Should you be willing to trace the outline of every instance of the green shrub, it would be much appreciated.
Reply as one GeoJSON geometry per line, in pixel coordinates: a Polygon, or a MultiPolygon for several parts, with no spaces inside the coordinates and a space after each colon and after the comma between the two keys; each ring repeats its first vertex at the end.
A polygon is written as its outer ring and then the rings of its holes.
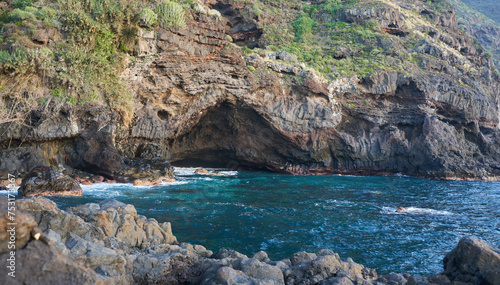
{"type": "Polygon", "coordinates": [[[160,24],[165,27],[180,27],[185,28],[186,24],[184,18],[185,12],[183,7],[179,3],[174,0],[166,0],[156,7],[155,11],[158,16],[158,20],[160,24]]]}
{"type": "Polygon", "coordinates": [[[63,94],[63,92],[60,85],[58,86],[53,90],[49,91],[49,92],[54,98],[58,99],[62,98],[63,94]]]}
{"type": "Polygon", "coordinates": [[[50,23],[54,20],[57,15],[57,11],[53,9],[46,6],[43,6],[37,13],[37,18],[48,23],[50,23]]]}
{"type": "Polygon", "coordinates": [[[24,7],[24,9],[23,10],[27,12],[31,13],[35,15],[37,14],[38,10],[37,8],[29,6],[30,7],[24,7]]]}
{"type": "Polygon", "coordinates": [[[97,55],[106,59],[107,59],[114,53],[115,49],[115,45],[114,41],[115,39],[115,35],[111,32],[109,30],[101,29],[96,33],[95,37],[94,50],[97,55]]]}
{"type": "Polygon", "coordinates": [[[25,7],[27,6],[31,6],[35,0],[13,0],[12,3],[13,6],[19,8],[25,7]]]}
{"type": "Polygon", "coordinates": [[[293,26],[297,42],[303,42],[309,38],[312,34],[312,30],[314,26],[315,22],[314,20],[310,18],[307,14],[302,14],[294,23],[293,21],[293,26]]]}
{"type": "Polygon", "coordinates": [[[10,17],[12,22],[25,21],[30,22],[34,22],[37,20],[36,16],[32,13],[16,8],[11,12],[10,17]]]}
{"type": "Polygon", "coordinates": [[[13,52],[9,52],[4,50],[0,51],[0,70],[3,72],[7,72],[17,74],[24,74],[31,73],[37,71],[44,71],[50,69],[51,65],[51,61],[53,54],[51,50],[47,48],[43,48],[39,49],[20,49],[13,52]]]}
{"type": "Polygon", "coordinates": [[[327,0],[324,5],[323,8],[323,9],[332,15],[335,15],[338,10],[342,7],[342,1],[340,0],[327,0]]]}
{"type": "Polygon", "coordinates": [[[152,10],[148,8],[143,8],[140,12],[139,16],[140,20],[143,24],[147,26],[151,26],[155,25],[158,21],[158,15],[152,10]]]}

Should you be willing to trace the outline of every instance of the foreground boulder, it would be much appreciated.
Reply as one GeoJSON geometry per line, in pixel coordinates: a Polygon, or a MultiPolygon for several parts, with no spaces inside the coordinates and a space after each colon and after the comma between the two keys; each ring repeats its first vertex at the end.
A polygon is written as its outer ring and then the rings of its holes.
{"type": "MultiPolygon", "coordinates": [[[[0,266],[0,279],[2,284],[38,284],[42,285],[47,284],[73,284],[77,285],[84,284],[104,284],[102,278],[97,275],[94,271],[64,255],[49,241],[48,243],[38,240],[32,239],[27,246],[16,251],[16,268],[14,278],[6,275],[11,272],[7,266],[0,266]]],[[[8,260],[10,252],[0,254],[0,260],[8,260]]]]}
{"type": "Polygon", "coordinates": [[[71,177],[67,176],[56,170],[51,169],[47,167],[37,167],[30,172],[23,180],[18,192],[20,196],[30,197],[31,196],[46,196],[53,195],[76,196],[82,196],[82,189],[77,181],[71,177]]]}
{"type": "Polygon", "coordinates": [[[9,252],[13,249],[22,248],[30,240],[32,231],[37,224],[32,216],[26,213],[15,211],[8,211],[8,201],[6,197],[0,194],[0,253],[9,252]],[[15,230],[12,230],[11,223],[15,223],[15,230]]]}
{"type": "Polygon", "coordinates": [[[444,266],[444,273],[453,281],[467,282],[468,283],[475,284],[500,285],[500,249],[496,248],[484,241],[473,237],[466,237],[461,239],[457,247],[447,254],[443,260],[444,266]]]}

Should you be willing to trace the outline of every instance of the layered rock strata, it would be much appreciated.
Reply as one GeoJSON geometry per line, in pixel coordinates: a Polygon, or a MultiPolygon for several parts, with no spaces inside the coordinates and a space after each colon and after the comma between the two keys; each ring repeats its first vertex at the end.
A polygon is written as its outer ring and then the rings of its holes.
{"type": "MultiPolygon", "coordinates": [[[[363,1],[332,16],[323,11],[317,14],[324,21],[343,21],[347,24],[365,25],[369,23],[380,26],[381,31],[393,37],[393,41],[379,41],[377,48],[388,51],[394,44],[403,51],[390,55],[406,64],[403,69],[389,68],[361,76],[355,74],[327,80],[282,51],[263,50],[244,57],[240,47],[230,41],[227,35],[238,35],[237,44],[243,44],[245,31],[257,37],[263,24],[258,22],[260,18],[245,18],[237,23],[241,5],[232,1],[211,2],[213,8],[219,8],[227,18],[216,18],[201,14],[193,14],[187,29],[171,28],[139,29],[133,53],[135,57],[122,74],[134,99],[135,111],[130,125],[124,125],[107,106],[65,106],[57,110],[33,110],[28,122],[12,122],[0,124],[0,173],[25,173],[37,166],[59,166],[79,169],[119,181],[172,177],[172,171],[166,161],[195,164],[201,160],[232,168],[261,168],[292,174],[323,173],[377,174],[403,173],[409,175],[442,179],[498,179],[500,175],[500,155],[499,106],[500,78],[485,50],[459,28],[453,9],[442,11],[433,10],[421,1],[363,1]],[[422,38],[420,42],[410,47],[405,46],[405,38],[422,38]]],[[[339,49],[334,56],[340,59],[347,59],[355,55],[355,50],[339,49]]]]}

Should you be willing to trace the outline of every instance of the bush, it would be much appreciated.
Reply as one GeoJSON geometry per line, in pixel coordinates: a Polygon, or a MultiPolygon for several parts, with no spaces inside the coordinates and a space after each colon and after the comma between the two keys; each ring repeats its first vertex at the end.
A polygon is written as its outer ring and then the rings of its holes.
{"type": "Polygon", "coordinates": [[[342,6],[341,0],[327,0],[324,5],[323,8],[323,9],[332,15],[335,15],[336,13],[342,6]]]}
{"type": "Polygon", "coordinates": [[[312,35],[312,30],[315,23],[316,22],[312,19],[306,14],[302,14],[294,23],[293,21],[293,26],[297,42],[304,42],[306,39],[312,35]]]}
{"type": "Polygon", "coordinates": [[[22,21],[35,22],[37,19],[35,15],[34,14],[27,11],[22,10],[18,8],[17,8],[13,10],[10,15],[12,21],[15,22],[22,21]]]}
{"type": "Polygon", "coordinates": [[[23,11],[24,10],[25,11],[33,14],[36,15],[38,11],[38,9],[34,7],[24,7],[23,11]]]}
{"type": "Polygon", "coordinates": [[[158,15],[152,10],[148,8],[143,8],[140,12],[139,16],[140,20],[145,26],[150,26],[148,27],[155,25],[158,21],[158,15]]]}
{"type": "Polygon", "coordinates": [[[31,6],[34,1],[35,0],[13,0],[12,3],[12,5],[18,8],[26,7],[27,6],[31,6]]]}
{"type": "Polygon", "coordinates": [[[54,9],[44,6],[37,12],[37,18],[48,23],[50,23],[54,20],[57,15],[57,13],[54,9]]]}
{"type": "Polygon", "coordinates": [[[183,7],[179,3],[174,0],[166,0],[156,7],[155,11],[158,16],[158,20],[160,24],[165,27],[180,27],[185,28],[186,24],[184,18],[185,12],[183,7]]]}

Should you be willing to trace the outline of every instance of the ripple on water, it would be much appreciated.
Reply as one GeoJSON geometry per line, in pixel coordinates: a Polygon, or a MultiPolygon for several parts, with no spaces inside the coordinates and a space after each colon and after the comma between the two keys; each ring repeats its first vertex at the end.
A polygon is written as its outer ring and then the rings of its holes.
{"type": "Polygon", "coordinates": [[[385,214],[391,214],[400,215],[409,214],[430,215],[452,215],[452,213],[448,211],[431,209],[427,208],[410,207],[404,208],[407,209],[403,212],[396,212],[397,208],[393,207],[382,207],[382,211],[381,212],[385,214]]]}

